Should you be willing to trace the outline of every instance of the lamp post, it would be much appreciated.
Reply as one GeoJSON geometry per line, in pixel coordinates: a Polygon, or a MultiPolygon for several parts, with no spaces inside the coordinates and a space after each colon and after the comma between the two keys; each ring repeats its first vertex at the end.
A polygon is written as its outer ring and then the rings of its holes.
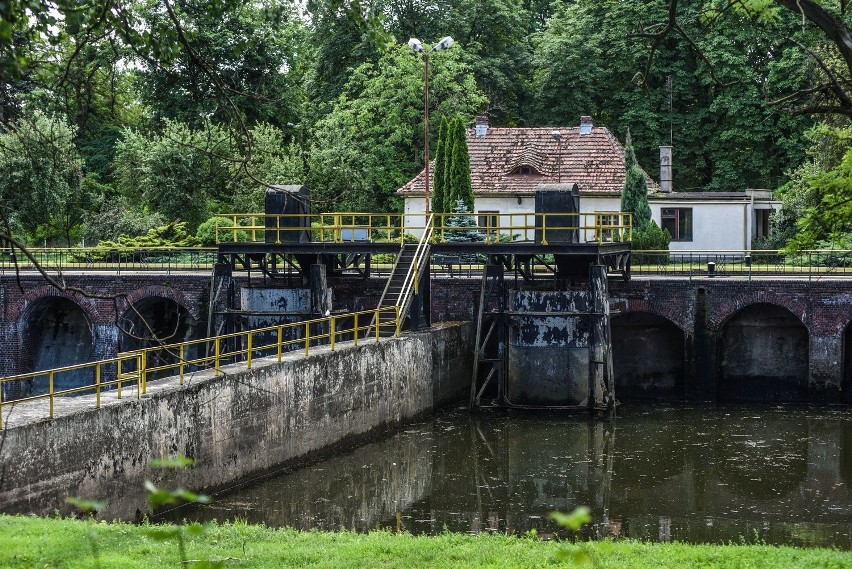
{"type": "Polygon", "coordinates": [[[454,41],[450,36],[445,36],[430,50],[426,50],[420,40],[415,38],[410,38],[408,42],[410,49],[416,53],[423,53],[424,65],[424,98],[425,120],[424,124],[425,142],[425,215],[427,218],[430,213],[430,146],[429,123],[429,54],[433,51],[438,51],[448,49],[453,45],[454,41]]]}

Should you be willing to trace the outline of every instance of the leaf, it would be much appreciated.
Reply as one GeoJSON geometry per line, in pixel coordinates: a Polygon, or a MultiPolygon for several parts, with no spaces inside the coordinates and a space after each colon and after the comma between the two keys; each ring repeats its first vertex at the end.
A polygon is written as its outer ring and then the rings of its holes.
{"type": "Polygon", "coordinates": [[[561,512],[552,512],[549,517],[562,527],[575,531],[579,530],[584,525],[592,521],[592,519],[589,508],[582,506],[578,507],[570,513],[566,514],[561,512]]]}
{"type": "Polygon", "coordinates": [[[107,503],[102,501],[88,500],[72,497],[66,497],[66,503],[74,507],[84,513],[101,512],[107,507],[107,503]]]}
{"type": "Polygon", "coordinates": [[[166,528],[154,527],[156,528],[145,529],[144,532],[147,536],[157,541],[167,541],[176,538],[180,532],[180,528],[166,528]]]}
{"type": "Polygon", "coordinates": [[[195,463],[194,459],[181,455],[177,455],[177,456],[151,460],[149,465],[153,468],[169,468],[178,469],[190,467],[195,463]]]}

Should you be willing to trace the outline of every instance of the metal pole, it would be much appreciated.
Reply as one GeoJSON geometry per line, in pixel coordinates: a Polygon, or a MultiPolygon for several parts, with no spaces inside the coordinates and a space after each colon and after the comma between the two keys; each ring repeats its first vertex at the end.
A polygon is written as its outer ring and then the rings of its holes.
{"type": "Polygon", "coordinates": [[[430,213],[430,146],[429,123],[429,51],[424,51],[425,74],[424,87],[425,111],[425,217],[427,220],[430,213]]]}

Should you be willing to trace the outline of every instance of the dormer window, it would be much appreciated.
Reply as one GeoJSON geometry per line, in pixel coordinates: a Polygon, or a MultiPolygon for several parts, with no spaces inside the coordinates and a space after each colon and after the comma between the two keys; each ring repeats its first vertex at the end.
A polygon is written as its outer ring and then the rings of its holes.
{"type": "Polygon", "coordinates": [[[533,167],[529,165],[520,165],[514,169],[511,173],[513,175],[539,175],[540,173],[533,167]]]}

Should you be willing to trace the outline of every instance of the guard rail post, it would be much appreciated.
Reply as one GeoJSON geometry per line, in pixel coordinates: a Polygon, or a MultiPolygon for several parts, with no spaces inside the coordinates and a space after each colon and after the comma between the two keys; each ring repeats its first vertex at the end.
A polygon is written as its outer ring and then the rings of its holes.
{"type": "Polygon", "coordinates": [[[96,364],[95,371],[96,400],[96,408],[101,408],[101,364],[100,362],[96,364]]]}
{"type": "Polygon", "coordinates": [[[354,315],[354,322],[353,326],[354,330],[354,346],[356,347],[358,346],[359,326],[359,321],[358,323],[359,316],[357,312],[354,315]]]}
{"type": "Polygon", "coordinates": [[[54,413],[54,372],[50,370],[49,374],[49,416],[52,420],[54,413]]]}
{"type": "Polygon", "coordinates": [[[251,369],[252,361],[253,342],[252,337],[252,332],[250,329],[247,333],[247,351],[246,355],[247,369],[251,369]]]}

